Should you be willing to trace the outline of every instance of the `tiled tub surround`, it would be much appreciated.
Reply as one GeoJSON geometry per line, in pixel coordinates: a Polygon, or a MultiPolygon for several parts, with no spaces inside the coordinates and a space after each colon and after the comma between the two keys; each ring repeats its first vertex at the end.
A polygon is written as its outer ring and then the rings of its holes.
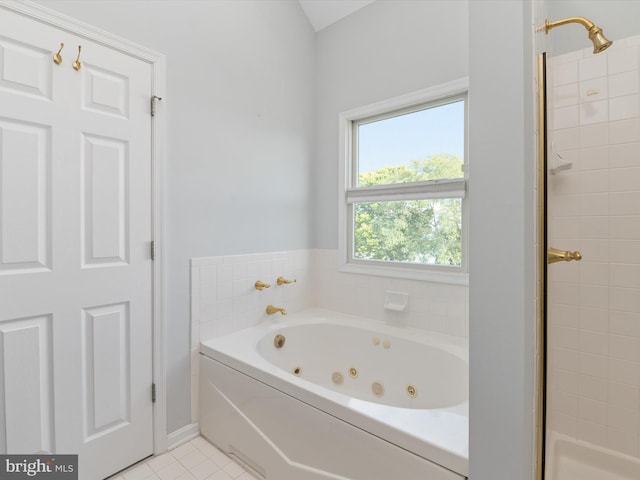
{"type": "Polygon", "coordinates": [[[468,286],[400,279],[369,275],[363,275],[339,272],[337,268],[338,262],[338,254],[336,250],[312,250],[313,279],[316,287],[311,298],[313,307],[322,308],[387,322],[393,325],[401,325],[462,337],[468,337],[468,286]],[[388,311],[383,307],[384,291],[394,291],[405,292],[409,294],[408,308],[405,312],[388,311]]]}
{"type": "Polygon", "coordinates": [[[310,303],[310,288],[311,259],[309,251],[299,251],[198,258],[191,259],[191,409],[192,423],[197,423],[199,417],[198,398],[199,360],[199,346],[201,339],[211,338],[234,332],[256,324],[269,318],[265,311],[268,304],[284,308],[288,312],[298,311],[307,308],[310,303]],[[276,281],[279,276],[296,282],[278,286],[276,281]],[[254,283],[259,280],[272,286],[258,291],[254,283]]]}
{"type": "Polygon", "coordinates": [[[468,337],[468,287],[464,285],[452,285],[338,272],[337,250],[314,249],[258,254],[197,258],[191,259],[191,347],[192,423],[198,422],[198,354],[200,341],[240,330],[270,318],[264,311],[268,304],[283,308],[292,313],[312,307],[322,308],[396,324],[464,337],[468,337]],[[408,309],[403,312],[388,311],[383,308],[384,293],[388,290],[409,293],[408,309]],[[276,286],[276,280],[279,275],[298,282],[287,285],[276,286]],[[258,291],[254,286],[256,279],[271,284],[270,288],[258,291]]]}
{"type": "Polygon", "coordinates": [[[575,439],[596,445],[640,459],[640,80],[640,36],[615,41],[610,50],[594,56],[589,49],[552,58],[550,66],[550,99],[552,156],[559,154],[564,161],[572,162],[571,169],[549,176],[549,245],[557,248],[582,251],[583,261],[551,265],[549,269],[549,347],[550,371],[549,410],[551,430],[575,439]]]}

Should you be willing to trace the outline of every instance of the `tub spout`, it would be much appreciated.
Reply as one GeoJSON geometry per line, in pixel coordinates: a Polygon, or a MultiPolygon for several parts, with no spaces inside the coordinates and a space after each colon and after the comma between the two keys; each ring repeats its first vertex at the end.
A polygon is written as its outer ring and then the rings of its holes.
{"type": "Polygon", "coordinates": [[[275,307],[272,305],[268,305],[266,308],[266,313],[270,315],[280,312],[282,315],[286,315],[287,313],[284,308],[275,307]]]}

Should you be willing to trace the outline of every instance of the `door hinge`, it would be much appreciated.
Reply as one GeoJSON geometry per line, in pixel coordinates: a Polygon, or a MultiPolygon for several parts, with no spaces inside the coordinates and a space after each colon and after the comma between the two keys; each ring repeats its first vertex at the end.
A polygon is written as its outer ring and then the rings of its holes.
{"type": "Polygon", "coordinates": [[[155,260],[155,241],[151,241],[150,246],[150,248],[151,260],[155,260]]]}
{"type": "Polygon", "coordinates": [[[154,383],[152,383],[151,394],[152,392],[152,403],[155,403],[156,401],[156,384],[154,383]]]}
{"type": "Polygon", "coordinates": [[[159,100],[161,101],[162,99],[163,98],[153,95],[150,100],[150,113],[153,118],[156,114],[156,101],[159,100]]]}

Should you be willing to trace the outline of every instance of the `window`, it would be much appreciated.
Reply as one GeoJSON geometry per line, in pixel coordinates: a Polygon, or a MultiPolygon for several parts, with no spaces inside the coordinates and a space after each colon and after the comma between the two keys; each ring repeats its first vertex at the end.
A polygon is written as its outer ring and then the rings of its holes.
{"type": "Polygon", "coordinates": [[[466,79],[340,114],[343,173],[340,205],[341,255],[341,270],[411,278],[419,278],[456,283],[467,283],[466,239],[467,235],[466,162],[466,79]]]}

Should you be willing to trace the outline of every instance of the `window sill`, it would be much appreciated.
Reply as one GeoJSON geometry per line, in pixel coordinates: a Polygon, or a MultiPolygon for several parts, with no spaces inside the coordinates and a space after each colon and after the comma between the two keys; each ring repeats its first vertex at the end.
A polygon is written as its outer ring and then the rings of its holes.
{"type": "Polygon", "coordinates": [[[339,266],[339,272],[389,277],[430,282],[446,284],[465,285],[469,285],[469,274],[461,272],[454,272],[436,271],[432,270],[428,271],[416,269],[387,266],[366,264],[342,263],[339,266]]]}

